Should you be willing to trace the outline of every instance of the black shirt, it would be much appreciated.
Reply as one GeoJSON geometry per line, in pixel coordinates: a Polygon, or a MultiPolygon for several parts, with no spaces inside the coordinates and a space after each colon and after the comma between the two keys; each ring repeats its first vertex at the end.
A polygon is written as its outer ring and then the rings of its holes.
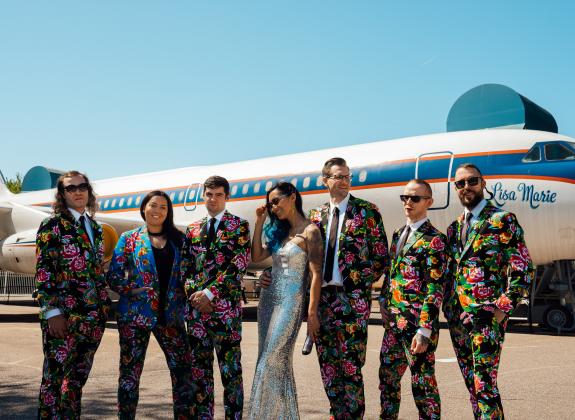
{"type": "Polygon", "coordinates": [[[166,242],[165,248],[157,248],[152,246],[159,283],[160,288],[159,303],[158,320],[163,323],[165,320],[165,315],[166,297],[172,272],[174,260],[174,252],[170,243],[166,242]]]}

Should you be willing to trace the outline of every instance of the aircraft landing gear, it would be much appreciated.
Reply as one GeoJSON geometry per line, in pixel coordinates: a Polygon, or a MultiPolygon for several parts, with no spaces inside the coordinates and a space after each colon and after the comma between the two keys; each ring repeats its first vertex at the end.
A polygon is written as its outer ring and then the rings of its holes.
{"type": "Polygon", "coordinates": [[[573,329],[574,319],[573,313],[569,311],[564,307],[559,305],[552,305],[545,310],[542,321],[545,327],[549,329],[554,330],[561,334],[561,331],[569,331],[573,329]]]}
{"type": "Polygon", "coordinates": [[[540,323],[545,327],[559,334],[566,332],[575,331],[575,261],[567,260],[562,260],[543,266],[537,267],[537,273],[532,286],[530,301],[530,318],[532,322],[540,323]]]}

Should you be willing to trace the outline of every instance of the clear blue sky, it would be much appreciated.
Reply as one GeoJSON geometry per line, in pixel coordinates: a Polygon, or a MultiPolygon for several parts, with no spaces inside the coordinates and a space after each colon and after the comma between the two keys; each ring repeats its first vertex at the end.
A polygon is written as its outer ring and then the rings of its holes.
{"type": "Polygon", "coordinates": [[[572,1],[390,1],[98,1],[87,2],[67,1],[4,1],[0,10],[0,168],[8,178],[37,164],[65,170],[80,169],[97,179],[186,166],[210,164],[445,131],[445,121],[451,105],[464,91],[483,83],[504,83],[554,114],[561,133],[575,137],[575,7],[572,1]]]}

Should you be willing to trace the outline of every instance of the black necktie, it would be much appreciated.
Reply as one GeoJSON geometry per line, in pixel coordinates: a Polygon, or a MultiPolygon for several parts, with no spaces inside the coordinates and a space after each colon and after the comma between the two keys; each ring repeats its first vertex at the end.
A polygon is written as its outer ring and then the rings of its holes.
{"type": "Polygon", "coordinates": [[[88,230],[86,223],[86,219],[84,215],[81,215],[79,219],[81,226],[87,235],[91,245],[92,245],[92,243],[88,230]]]}
{"type": "Polygon", "coordinates": [[[396,250],[396,254],[399,254],[400,252],[403,248],[411,231],[410,225],[406,225],[403,230],[399,238],[396,250]]]}
{"type": "Polygon", "coordinates": [[[463,249],[465,246],[467,242],[468,233],[470,225],[470,221],[473,215],[470,211],[466,215],[462,224],[461,231],[461,248],[463,249]]]}
{"type": "Polygon", "coordinates": [[[332,279],[333,269],[335,257],[335,250],[337,242],[339,223],[339,208],[335,207],[333,212],[333,216],[331,221],[328,244],[327,249],[325,266],[324,273],[324,280],[329,283],[332,279]]]}
{"type": "Polygon", "coordinates": [[[215,226],[216,218],[211,217],[213,218],[210,219],[210,224],[208,232],[206,247],[208,249],[215,238],[215,226]]]}

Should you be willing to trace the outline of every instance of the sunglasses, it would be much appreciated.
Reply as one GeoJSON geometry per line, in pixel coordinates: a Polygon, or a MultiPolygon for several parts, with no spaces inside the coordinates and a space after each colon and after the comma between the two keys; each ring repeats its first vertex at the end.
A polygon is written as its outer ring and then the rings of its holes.
{"type": "Polygon", "coordinates": [[[82,184],[74,185],[73,184],[63,187],[63,188],[66,192],[70,193],[74,193],[77,191],[84,192],[88,191],[90,187],[88,183],[80,183],[82,184]]]}
{"type": "Polygon", "coordinates": [[[287,195],[281,195],[277,197],[276,197],[268,202],[267,204],[266,202],[266,207],[270,210],[271,210],[273,206],[277,206],[280,202],[282,199],[287,197],[287,195]]]}
{"type": "Polygon", "coordinates": [[[400,195],[400,199],[403,203],[407,203],[410,199],[413,203],[418,203],[423,199],[428,199],[432,197],[428,196],[410,195],[400,195]]]}
{"type": "Polygon", "coordinates": [[[454,182],[455,187],[458,189],[463,189],[467,183],[468,187],[469,186],[473,187],[478,185],[482,177],[478,176],[473,176],[475,177],[470,177],[466,179],[462,179],[454,182]]]}

